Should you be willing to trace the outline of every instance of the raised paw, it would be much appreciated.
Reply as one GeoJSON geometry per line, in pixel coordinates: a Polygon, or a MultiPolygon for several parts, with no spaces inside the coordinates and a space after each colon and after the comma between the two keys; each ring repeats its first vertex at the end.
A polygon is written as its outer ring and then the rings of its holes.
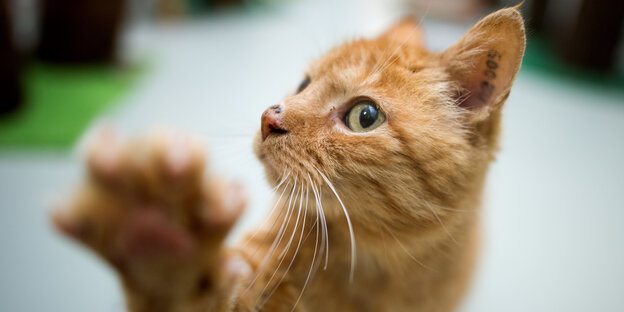
{"type": "Polygon", "coordinates": [[[88,148],[86,181],[70,199],[67,205],[53,215],[53,221],[60,231],[92,249],[119,271],[127,295],[129,310],[134,311],[210,311],[210,307],[220,305],[216,294],[232,286],[233,275],[246,271],[245,264],[222,248],[223,240],[239,216],[245,204],[245,197],[241,186],[235,183],[228,183],[205,174],[205,160],[203,150],[198,141],[185,135],[162,133],[131,140],[122,140],[110,131],[103,131],[88,148]]]}

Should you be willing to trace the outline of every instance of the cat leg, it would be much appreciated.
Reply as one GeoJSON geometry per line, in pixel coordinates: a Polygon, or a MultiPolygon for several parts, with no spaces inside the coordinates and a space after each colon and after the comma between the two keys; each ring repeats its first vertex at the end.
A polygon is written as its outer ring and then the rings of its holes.
{"type": "Polygon", "coordinates": [[[224,247],[223,242],[230,229],[240,215],[247,201],[241,186],[204,173],[206,165],[201,144],[187,136],[162,133],[130,140],[121,140],[112,133],[104,132],[90,146],[87,159],[87,175],[84,182],[70,198],[65,206],[54,214],[53,222],[60,231],[91,249],[113,267],[118,273],[125,292],[128,310],[132,312],[157,312],[232,311],[236,293],[242,286],[242,281],[250,275],[250,267],[237,253],[224,247]]]}

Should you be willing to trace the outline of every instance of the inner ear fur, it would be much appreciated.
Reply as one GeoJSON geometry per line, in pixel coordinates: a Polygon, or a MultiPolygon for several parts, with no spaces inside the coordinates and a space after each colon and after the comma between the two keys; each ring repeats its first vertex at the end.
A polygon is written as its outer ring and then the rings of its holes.
{"type": "Polygon", "coordinates": [[[520,12],[515,7],[500,10],[489,15],[481,20],[459,39],[456,43],[440,54],[442,63],[446,68],[453,80],[457,82],[459,90],[457,97],[458,104],[472,112],[471,118],[476,122],[487,119],[491,112],[500,108],[508,96],[513,82],[521,64],[525,49],[526,41],[524,23],[520,12]]]}

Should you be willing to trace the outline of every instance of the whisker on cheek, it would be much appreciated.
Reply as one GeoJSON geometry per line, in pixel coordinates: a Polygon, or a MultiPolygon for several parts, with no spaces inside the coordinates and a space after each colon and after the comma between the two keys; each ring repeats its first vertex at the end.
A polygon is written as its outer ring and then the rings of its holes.
{"type": "Polygon", "coordinates": [[[443,222],[439,216],[434,209],[430,206],[429,202],[425,201],[423,201],[426,207],[429,209],[440,224],[443,229],[454,243],[457,245],[459,245],[458,241],[455,238],[448,229],[443,222]]]}
{"type": "Polygon", "coordinates": [[[392,231],[388,228],[386,224],[379,222],[386,231],[388,233],[391,235],[403,251],[415,262],[424,268],[429,270],[433,272],[437,272],[437,271],[421,262],[421,261],[417,260],[408,250],[399,240],[392,231]]]}
{"type": "MultiPolygon", "coordinates": [[[[289,181],[285,186],[280,195],[271,209],[267,217],[260,226],[258,226],[252,235],[241,245],[243,249],[256,237],[259,232],[263,229],[267,222],[269,222],[272,218],[274,221],[270,228],[273,228],[279,217],[279,215],[274,218],[271,217],[274,213],[291,181],[289,181]]],[[[288,172],[287,174],[273,191],[277,191],[282,184],[290,175],[288,172]]],[[[259,245],[254,251],[253,255],[255,255],[259,249],[259,245]]],[[[283,209],[280,210],[280,216],[283,211],[283,209]]]]}
{"type": "MultiPolygon", "coordinates": [[[[295,233],[296,227],[298,224],[301,211],[300,208],[295,223],[295,228],[292,233],[291,237],[285,248],[283,248],[282,252],[278,258],[281,258],[273,273],[258,296],[258,300],[262,299],[263,295],[275,277],[284,260],[284,253],[289,250],[295,233]]],[[[293,202],[296,206],[297,197],[299,197],[301,192],[298,188],[296,193],[294,193],[295,189],[293,187],[294,201],[289,201],[288,211],[295,213],[294,212],[294,207],[292,204],[293,202]]],[[[276,250],[280,244],[283,238],[284,237],[292,216],[292,213],[288,218],[287,225],[278,241],[276,245],[276,250]]],[[[267,302],[270,297],[268,294],[260,304],[255,306],[261,308],[267,302]]]]}
{"type": "MultiPolygon", "coordinates": [[[[283,234],[286,225],[290,218],[290,203],[295,190],[297,181],[296,175],[295,178],[292,189],[291,193],[286,201],[288,204],[285,215],[279,230],[271,246],[266,254],[263,258],[255,276],[244,291],[241,293],[244,294],[250,290],[257,280],[262,274],[264,270],[268,264],[274,253],[277,246],[278,242],[283,234]]],[[[273,233],[273,228],[277,222],[273,222],[275,223],[269,231],[269,233],[273,233]]],[[[275,221],[280,217],[278,216],[275,221]]]]}
{"type": "Polygon", "coordinates": [[[350,219],[349,214],[341,199],[333,185],[325,175],[317,168],[313,165],[314,167],[328,185],[339,202],[345,215],[346,221],[347,221],[350,235],[351,253],[350,282],[353,282],[354,272],[355,268],[356,254],[356,249],[354,233],[352,223],[350,219]]]}
{"type": "MultiPolygon", "coordinates": [[[[310,267],[303,286],[297,299],[293,305],[291,312],[295,310],[296,307],[300,301],[311,279],[314,270],[318,252],[319,248],[319,219],[318,206],[317,204],[316,214],[316,218],[315,222],[313,226],[314,226],[316,230],[316,234],[314,250],[312,260],[310,264],[310,267]]],[[[310,184],[309,184],[313,191],[313,196],[315,197],[315,201],[318,205],[318,198],[315,191],[314,184],[309,174],[308,175],[308,179],[310,184]]],[[[307,209],[307,199],[306,201],[306,211],[307,209]]],[[[306,192],[306,200],[307,198],[307,190],[306,192]]]]}
{"type": "MultiPolygon", "coordinates": [[[[303,236],[303,229],[305,229],[305,223],[306,213],[304,210],[304,215],[302,223],[301,233],[294,253],[291,258],[291,260],[285,271],[280,279],[273,288],[270,293],[266,296],[264,300],[258,307],[262,308],[275,292],[279,287],[288,273],[300,249],[303,236]]],[[[298,211],[297,218],[295,222],[295,227],[293,230],[287,246],[280,255],[281,260],[274,273],[275,276],[282,264],[282,262],[285,258],[285,253],[289,250],[294,237],[297,231],[299,224],[300,216],[302,211],[303,205],[302,206],[303,198],[303,183],[299,192],[299,206],[298,211]]],[[[267,284],[267,287],[270,282],[270,280],[267,284]]],[[[274,279],[272,275],[271,280],[274,279]]],[[[307,193],[306,198],[307,200],[307,193]]],[[[296,206],[296,200],[295,203],[296,206]]]]}
{"type": "Polygon", "coordinates": [[[327,224],[322,203],[322,197],[320,188],[313,183],[312,187],[315,194],[316,201],[317,213],[320,219],[322,228],[321,229],[322,238],[321,243],[321,250],[325,249],[325,262],[323,267],[323,271],[327,269],[328,262],[329,248],[329,241],[327,224]]]}

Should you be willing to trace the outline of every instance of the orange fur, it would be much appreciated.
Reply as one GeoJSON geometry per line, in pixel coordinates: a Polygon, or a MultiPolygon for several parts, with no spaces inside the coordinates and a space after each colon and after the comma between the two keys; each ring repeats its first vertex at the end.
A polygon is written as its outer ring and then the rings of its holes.
{"type": "Polygon", "coordinates": [[[478,219],[481,194],[487,169],[497,149],[502,104],[508,96],[523,55],[525,43],[523,20],[515,7],[493,13],[478,23],[454,45],[442,53],[430,53],[421,46],[421,35],[415,23],[405,20],[376,39],[352,41],[336,48],[311,65],[307,73],[311,83],[300,92],[283,100],[280,125],[288,134],[254,139],[255,152],[265,167],[269,182],[277,188],[276,208],[266,224],[231,250],[222,246],[222,241],[245,203],[238,188],[213,177],[201,180],[203,165],[197,143],[164,135],[154,135],[137,143],[113,141],[118,148],[102,147],[102,141],[97,141],[89,160],[91,176],[68,214],[56,216],[56,223],[63,231],[84,242],[118,269],[127,294],[129,311],[367,311],[452,311],[461,299],[470,277],[478,243],[478,219]],[[370,132],[352,133],[342,120],[355,99],[365,97],[374,101],[387,117],[385,122],[370,132]],[[139,219],[140,230],[125,232],[124,221],[139,219]],[[183,153],[171,156],[173,150],[183,153]]]}

